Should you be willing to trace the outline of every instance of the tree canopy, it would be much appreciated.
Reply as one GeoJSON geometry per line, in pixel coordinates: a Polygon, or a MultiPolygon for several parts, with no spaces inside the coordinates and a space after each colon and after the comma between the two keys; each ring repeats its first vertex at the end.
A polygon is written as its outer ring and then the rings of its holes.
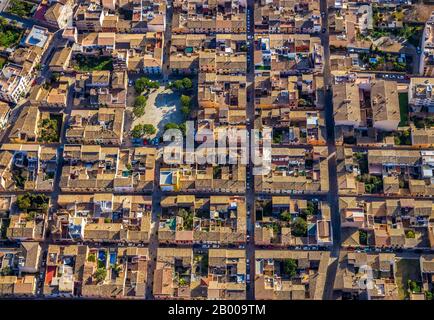
{"type": "Polygon", "coordinates": [[[291,219],[291,215],[289,211],[285,210],[286,211],[283,211],[280,215],[281,220],[286,221],[290,221],[291,219]]]}
{"type": "Polygon", "coordinates": [[[182,107],[181,108],[181,112],[186,116],[190,113],[191,107],[191,97],[190,97],[186,95],[181,95],[181,97],[180,98],[182,107]]]}
{"type": "Polygon", "coordinates": [[[186,77],[181,80],[176,80],[170,84],[170,88],[181,91],[185,90],[189,90],[191,89],[193,85],[191,79],[190,79],[186,77]]]}
{"type": "Polygon", "coordinates": [[[295,276],[296,275],[297,265],[297,261],[294,259],[285,259],[283,262],[283,267],[285,275],[289,276],[291,278],[295,276]]]}
{"type": "Polygon", "coordinates": [[[134,104],[133,113],[135,117],[140,117],[144,115],[146,103],[147,103],[147,98],[141,95],[135,98],[134,104]]]}
{"type": "Polygon", "coordinates": [[[301,217],[296,217],[292,223],[291,227],[292,229],[292,233],[294,236],[301,237],[306,235],[307,231],[307,221],[301,217]]]}
{"type": "Polygon", "coordinates": [[[150,135],[152,135],[156,133],[156,128],[151,124],[144,124],[143,127],[143,134],[147,136],[150,135]]]}
{"type": "Polygon", "coordinates": [[[139,138],[145,135],[147,136],[152,135],[156,133],[156,128],[151,124],[138,124],[132,129],[131,134],[134,138],[139,138]]]}
{"type": "Polygon", "coordinates": [[[159,82],[157,81],[153,81],[148,78],[144,77],[140,77],[142,78],[137,79],[134,84],[134,87],[137,93],[141,94],[145,89],[149,90],[150,89],[155,89],[159,87],[159,82]]]}
{"type": "Polygon", "coordinates": [[[48,207],[48,198],[46,195],[42,194],[37,194],[25,193],[27,194],[19,195],[17,197],[16,204],[21,211],[26,211],[30,209],[47,209],[48,207]]]}
{"type": "Polygon", "coordinates": [[[105,268],[98,268],[94,274],[94,276],[97,282],[99,283],[104,281],[107,275],[107,272],[105,268]]]}

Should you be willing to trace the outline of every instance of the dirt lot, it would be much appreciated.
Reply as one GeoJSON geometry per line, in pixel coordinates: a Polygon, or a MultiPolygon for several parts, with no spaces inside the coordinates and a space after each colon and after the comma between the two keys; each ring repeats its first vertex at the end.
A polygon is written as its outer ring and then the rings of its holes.
{"type": "Polygon", "coordinates": [[[153,92],[148,96],[147,104],[145,108],[144,116],[134,119],[132,115],[132,106],[134,103],[135,95],[133,87],[129,88],[127,106],[128,104],[125,125],[125,132],[128,133],[136,124],[151,124],[155,126],[157,130],[156,136],[162,135],[165,124],[170,122],[181,123],[183,120],[183,116],[180,110],[180,94],[174,92],[170,89],[166,89],[163,85],[160,88],[153,92]]]}
{"type": "Polygon", "coordinates": [[[434,5],[428,4],[419,3],[419,4],[414,5],[414,10],[412,10],[405,16],[404,21],[415,22],[420,22],[425,23],[428,19],[430,17],[431,13],[434,9],[434,5]]]}
{"type": "Polygon", "coordinates": [[[396,262],[396,284],[398,285],[399,295],[400,299],[404,299],[407,294],[407,284],[408,280],[420,281],[420,274],[419,259],[398,259],[396,262]]]}

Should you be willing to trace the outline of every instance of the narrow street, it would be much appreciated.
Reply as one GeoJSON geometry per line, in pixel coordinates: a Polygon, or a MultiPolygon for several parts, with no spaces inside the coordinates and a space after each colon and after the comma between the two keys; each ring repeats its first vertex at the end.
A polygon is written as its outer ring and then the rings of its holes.
{"type": "Polygon", "coordinates": [[[170,59],[170,50],[167,50],[170,48],[171,44],[172,28],[173,6],[173,2],[172,0],[168,0],[167,2],[166,17],[166,28],[164,34],[164,44],[163,46],[165,50],[163,50],[163,64],[162,68],[163,80],[164,82],[167,81],[170,73],[169,67],[170,59]]]}
{"type": "MultiPolygon", "coordinates": [[[[255,195],[253,169],[253,162],[250,155],[249,164],[246,169],[246,177],[247,181],[246,196],[247,212],[251,214],[247,216],[247,233],[250,237],[246,247],[246,257],[250,263],[250,284],[248,280],[248,283],[247,299],[254,300],[255,259],[254,227],[255,225],[255,195]]],[[[254,0],[248,0],[247,5],[247,17],[246,21],[248,46],[247,57],[247,108],[246,112],[247,116],[247,130],[251,137],[254,127],[255,118],[254,85],[254,0]]]]}
{"type": "MultiPolygon", "coordinates": [[[[63,146],[65,142],[66,128],[72,108],[73,92],[73,88],[69,87],[70,91],[68,97],[67,106],[64,112],[64,116],[62,128],[60,134],[60,142],[52,144],[53,146],[58,147],[56,160],[57,162],[56,172],[53,184],[53,191],[50,195],[50,208],[49,208],[44,227],[45,238],[41,243],[42,266],[46,264],[47,252],[51,239],[49,235],[51,228],[53,211],[54,213],[58,207],[58,198],[60,191],[60,179],[62,170],[63,156],[63,146]]],[[[47,65],[45,65],[51,58],[54,53],[55,49],[59,47],[63,42],[61,35],[62,29],[61,29],[54,32],[47,49],[41,58],[42,69],[40,71],[39,75],[36,79],[37,84],[41,84],[46,79],[50,77],[50,73],[47,65]]],[[[27,104],[25,99],[23,103],[19,103],[13,108],[8,122],[8,126],[2,132],[0,138],[1,143],[7,143],[9,134],[21,111],[23,106],[27,104]]],[[[41,295],[41,290],[45,276],[45,268],[42,268],[42,273],[37,279],[37,295],[41,295]]],[[[34,23],[30,23],[28,19],[17,19],[14,15],[8,18],[10,18],[22,23],[27,27],[32,27],[34,23]]],[[[1,12],[0,16],[8,15],[4,12],[1,12]]],[[[45,194],[47,192],[40,192],[45,194]]]]}
{"type": "MultiPolygon", "coordinates": [[[[378,163],[346,152],[345,159],[357,159],[358,163],[341,165],[341,146],[357,151],[388,150],[384,155],[393,159],[393,151],[414,154],[416,149],[424,156],[425,144],[406,144],[384,139],[366,139],[352,145],[335,137],[341,126],[353,126],[357,140],[372,124],[358,125],[363,109],[364,122],[379,121],[372,115],[378,105],[393,104],[396,123],[408,116],[405,130],[417,137],[412,121],[418,92],[408,84],[419,71],[420,47],[411,51],[413,75],[406,74],[401,66],[381,71],[381,56],[377,47],[366,47],[372,27],[356,26],[352,18],[361,16],[361,10],[348,13],[344,19],[340,6],[330,0],[319,0],[320,27],[318,17],[318,3],[290,4],[259,0],[218,3],[178,2],[174,19],[174,0],[167,0],[166,11],[151,12],[156,4],[135,4],[127,10],[139,15],[141,24],[111,23],[120,6],[92,9],[101,16],[100,26],[79,27],[80,19],[73,17],[80,38],[62,37],[62,29],[48,27],[52,35],[49,41],[15,41],[2,56],[5,62],[17,63],[13,50],[20,47],[42,46],[44,51],[31,50],[31,82],[24,82],[26,67],[5,70],[21,70],[19,75],[21,90],[34,88],[22,93],[17,104],[11,107],[8,120],[0,132],[0,143],[20,145],[14,149],[4,146],[11,185],[4,183],[3,193],[10,198],[2,226],[2,246],[9,245],[17,249],[26,241],[38,242],[41,248],[31,270],[19,269],[16,264],[1,276],[16,275],[16,281],[29,272],[35,276],[27,299],[63,298],[66,292],[78,300],[92,297],[136,300],[175,299],[299,299],[346,300],[340,292],[368,290],[354,285],[360,273],[348,252],[354,252],[356,258],[370,254],[359,266],[366,266],[375,255],[394,253],[397,259],[421,259],[417,277],[425,277],[421,254],[432,253],[431,222],[425,213],[420,221],[415,218],[416,205],[408,199],[428,201],[420,208],[429,212],[429,192],[412,194],[412,184],[421,174],[414,163],[378,163]],[[221,168],[203,166],[198,159],[192,166],[163,163],[162,151],[169,141],[162,142],[159,134],[176,122],[186,138],[186,120],[196,120],[197,135],[201,128],[232,127],[248,129],[248,160],[245,169],[235,166],[226,172],[221,168]],[[255,154],[251,147],[255,126],[262,138],[269,127],[275,132],[273,150],[263,148],[273,159],[273,172],[255,185],[255,154]],[[410,99],[405,98],[406,109],[388,99],[390,93],[378,95],[374,93],[375,78],[399,82],[399,95],[408,89],[410,99]],[[339,81],[353,72],[359,77],[355,59],[362,75],[360,87],[338,92],[339,81]],[[69,67],[53,61],[51,71],[49,65],[56,50],[72,46],[69,67]],[[370,175],[386,178],[386,171],[400,187],[395,191],[378,185],[370,175]],[[156,271],[159,247],[162,262],[162,248],[186,248],[187,254],[169,250],[165,267],[156,271]],[[51,200],[46,211],[40,201],[12,198],[26,193],[44,195],[51,200]],[[399,241],[380,242],[386,229],[388,237],[397,236],[385,228],[403,229],[399,241]],[[141,77],[159,81],[156,87],[146,84],[145,94],[134,82],[141,77]],[[79,156],[63,157],[64,147],[82,145],[79,156]],[[355,44],[342,32],[351,25],[361,37],[355,44]],[[347,206],[341,206],[344,231],[342,236],[339,197],[353,197],[347,206]],[[56,86],[53,73],[69,79],[68,86],[56,86]],[[346,169],[349,182],[339,190],[338,179],[346,169]],[[49,258],[49,245],[67,246],[49,258]],[[145,127],[140,134],[139,124],[153,125],[158,131],[151,135],[145,127]],[[388,200],[394,205],[393,224],[389,220],[390,205],[378,204],[388,200]],[[255,43],[255,2],[257,6],[258,43],[255,43]],[[240,197],[246,201],[246,218],[241,213],[240,197]],[[236,22],[236,28],[217,21],[221,15],[228,22],[236,22]],[[31,104],[37,117],[21,111],[31,104]],[[33,234],[14,234],[21,225],[33,234]],[[73,164],[63,172],[68,179],[61,180],[64,162],[73,164]],[[340,121],[340,112],[347,118],[354,115],[355,121],[340,121]],[[329,31],[332,33],[333,59],[331,64],[329,31]],[[86,293],[85,284],[95,285],[95,292],[86,293]],[[409,226],[429,231],[408,233],[409,226]],[[18,138],[8,139],[15,124],[18,138]],[[31,122],[31,137],[26,129],[23,121],[31,122]],[[330,205],[330,215],[317,201],[330,205]],[[348,278],[340,278],[346,263],[347,267],[348,278]],[[172,48],[172,18],[176,37],[172,48]],[[153,157],[148,148],[156,148],[155,167],[153,157]],[[245,18],[246,31],[236,16],[245,18]],[[172,80],[190,78],[182,85],[172,80]],[[152,204],[141,199],[138,194],[152,199],[152,204]],[[129,39],[120,33],[138,33],[129,39]],[[256,250],[267,250],[268,255],[255,254],[256,250]],[[115,250],[123,247],[131,249],[128,253],[115,250]],[[81,249],[73,253],[66,252],[70,247],[81,249]],[[382,214],[370,213],[381,206],[382,214]],[[145,249],[147,253],[134,252],[135,248],[145,249]],[[403,224],[403,215],[413,218],[403,224]],[[256,219],[256,198],[258,202],[258,223],[256,219]],[[166,20],[165,26],[160,22],[163,14],[166,20]],[[373,51],[375,55],[356,55],[373,51]],[[38,183],[42,171],[44,184],[38,183]],[[103,25],[105,14],[111,16],[103,25]],[[339,57],[335,52],[347,50],[339,57]],[[333,100],[335,98],[336,130],[333,100]],[[180,196],[171,202],[169,196],[180,196]],[[81,64],[78,54],[85,56],[81,64]]],[[[10,0],[0,0],[0,16],[21,30],[44,25],[50,20],[16,16],[4,11],[10,0]]],[[[379,274],[388,273],[383,283],[392,284],[398,269],[388,254],[380,261],[379,274]]],[[[388,287],[379,282],[377,297],[387,296],[388,287]]],[[[427,184],[432,172],[424,172],[425,160],[422,156],[420,168],[427,184]]],[[[419,130],[431,128],[422,118],[419,130]]],[[[409,294],[424,294],[422,290],[406,289],[409,294]]],[[[380,125],[373,130],[393,131],[380,125]]],[[[392,60],[402,65],[410,60],[392,60]]],[[[20,297],[15,287],[10,295],[20,297]]],[[[126,13],[116,19],[128,20],[126,13]]],[[[369,9],[363,14],[373,17],[369,9]]]]}
{"type": "Polygon", "coordinates": [[[329,63],[330,57],[328,18],[328,7],[327,0],[320,0],[320,10],[322,14],[322,28],[320,36],[324,52],[323,61],[324,91],[324,99],[325,117],[327,136],[327,143],[329,158],[328,162],[329,176],[329,191],[327,195],[327,201],[330,206],[333,238],[333,245],[331,253],[331,263],[328,268],[323,299],[332,299],[334,281],[337,271],[341,240],[340,237],[340,216],[338,204],[338,191],[336,153],[335,137],[332,96],[331,86],[332,80],[329,63]]]}
{"type": "Polygon", "coordinates": [[[156,266],[157,255],[158,245],[158,234],[159,218],[161,214],[161,191],[159,187],[159,183],[160,165],[161,159],[156,161],[154,187],[154,191],[152,194],[152,218],[151,233],[148,247],[149,261],[147,274],[146,299],[153,299],[153,295],[152,291],[153,287],[153,277],[156,266]]]}
{"type": "MultiPolygon", "coordinates": [[[[161,206],[160,206],[162,195],[159,185],[160,167],[162,161],[161,152],[158,152],[155,165],[154,182],[154,189],[152,193],[152,220],[150,238],[148,248],[149,260],[147,273],[146,294],[146,299],[153,299],[153,277],[156,265],[158,246],[158,234],[159,218],[161,214],[161,206]]],[[[173,0],[168,1],[166,16],[166,29],[164,35],[164,48],[170,48],[171,40],[172,21],[173,13],[173,0]]],[[[170,73],[169,66],[170,50],[164,50],[162,73],[164,82],[168,81],[168,78],[170,73]]]]}
{"type": "MultiPolygon", "coordinates": [[[[57,151],[57,163],[56,172],[53,184],[53,191],[50,196],[50,206],[47,219],[45,226],[45,236],[44,240],[41,244],[42,264],[45,265],[46,263],[48,247],[51,242],[51,230],[53,219],[53,213],[57,211],[58,207],[58,198],[61,191],[60,186],[60,180],[62,172],[63,158],[63,146],[66,141],[66,125],[69,120],[72,108],[73,98],[73,88],[69,87],[70,92],[68,96],[67,106],[64,112],[65,114],[63,120],[64,121],[60,135],[60,146],[57,151]]],[[[45,279],[45,275],[40,279],[37,280],[42,282],[44,278],[45,279]]],[[[42,284],[38,282],[38,288],[42,288],[42,284]]],[[[42,273],[45,273],[45,269],[44,267],[42,273]]]]}

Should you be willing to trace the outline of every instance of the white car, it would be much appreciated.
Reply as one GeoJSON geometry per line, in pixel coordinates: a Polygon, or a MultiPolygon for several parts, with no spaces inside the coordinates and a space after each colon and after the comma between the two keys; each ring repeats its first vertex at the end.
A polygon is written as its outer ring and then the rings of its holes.
{"type": "Polygon", "coordinates": [[[246,279],[247,279],[247,283],[250,283],[250,276],[251,275],[247,274],[246,279]]]}

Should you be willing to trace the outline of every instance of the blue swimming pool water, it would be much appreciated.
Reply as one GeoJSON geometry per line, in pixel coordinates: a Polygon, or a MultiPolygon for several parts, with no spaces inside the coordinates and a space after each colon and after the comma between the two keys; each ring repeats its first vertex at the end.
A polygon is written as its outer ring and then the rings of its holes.
{"type": "Polygon", "coordinates": [[[106,262],[106,252],[104,250],[100,250],[98,253],[98,260],[105,264],[106,262]]]}
{"type": "Polygon", "coordinates": [[[116,259],[117,257],[116,252],[112,252],[111,254],[110,252],[110,256],[109,260],[111,265],[115,265],[116,263],[116,259]]]}

